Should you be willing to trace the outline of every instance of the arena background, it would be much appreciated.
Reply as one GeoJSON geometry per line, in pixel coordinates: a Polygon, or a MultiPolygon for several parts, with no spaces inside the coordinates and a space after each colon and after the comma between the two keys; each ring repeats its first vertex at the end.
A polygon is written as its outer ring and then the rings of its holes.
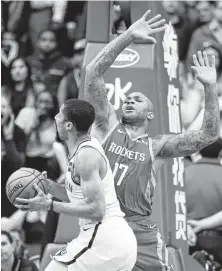
{"type": "MultiPolygon", "coordinates": [[[[122,102],[129,93],[136,91],[141,91],[150,98],[154,105],[155,120],[152,124],[150,130],[150,136],[162,133],[180,133],[183,128],[181,117],[180,103],[182,98],[182,91],[181,84],[179,80],[179,70],[180,60],[178,54],[178,42],[176,33],[170,19],[169,15],[164,9],[161,1],[117,1],[121,9],[122,17],[127,28],[140,17],[142,16],[147,9],[151,9],[153,14],[160,14],[167,19],[167,30],[162,34],[156,35],[157,44],[153,45],[147,44],[139,40],[123,51],[105,75],[106,86],[109,99],[113,105],[119,117],[122,102]]],[[[159,227],[164,240],[169,248],[170,254],[170,259],[175,266],[177,271],[192,271],[205,270],[201,265],[188,254],[187,226],[186,207],[186,199],[184,171],[185,171],[184,158],[176,158],[166,161],[163,166],[157,174],[157,184],[155,198],[154,202],[153,217],[159,227]]],[[[79,79],[83,83],[79,85],[78,97],[82,99],[83,95],[84,70],[86,66],[93,58],[107,43],[113,39],[115,35],[112,34],[112,14],[113,2],[109,1],[89,1],[87,8],[87,16],[84,17],[85,8],[80,7],[81,13],[75,23],[86,25],[85,32],[85,36],[75,40],[74,47],[74,52],[85,49],[83,67],[79,79]],[[81,42],[86,37],[86,47],[81,47],[81,42]]],[[[41,263],[37,255],[37,264],[43,271],[50,259],[49,255],[58,249],[66,242],[78,234],[78,224],[77,219],[61,215],[62,216],[54,218],[57,226],[53,228],[55,240],[46,246],[41,263]]],[[[61,30],[61,47],[67,56],[73,53],[67,53],[67,49],[65,43],[64,34],[61,30]]],[[[11,31],[7,30],[2,30],[2,34],[11,31]]],[[[74,46],[70,42],[66,44],[71,47],[74,46]]],[[[81,1],[76,1],[81,7],[81,1]]],[[[4,209],[4,203],[1,208],[4,209]]],[[[33,248],[29,245],[30,250],[33,248]]]]}

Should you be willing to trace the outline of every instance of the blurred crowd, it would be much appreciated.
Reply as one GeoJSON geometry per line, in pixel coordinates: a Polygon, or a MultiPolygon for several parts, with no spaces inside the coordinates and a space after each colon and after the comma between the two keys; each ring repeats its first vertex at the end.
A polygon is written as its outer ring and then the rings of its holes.
{"type": "MultiPolygon", "coordinates": [[[[1,177],[2,197],[2,270],[38,270],[38,263],[33,264],[34,260],[30,261],[30,256],[43,253],[45,244],[53,241],[54,237],[47,228],[47,221],[58,221],[58,215],[45,212],[21,212],[17,210],[9,203],[5,191],[5,187],[8,177],[16,170],[23,166],[34,168],[42,172],[46,170],[50,179],[60,183],[64,182],[67,158],[67,149],[58,138],[54,122],[54,117],[65,100],[78,97],[86,39],[87,1],[39,1],[1,1],[2,17],[1,68],[1,159],[2,173],[1,177]]],[[[185,159],[186,163],[185,173],[187,186],[188,237],[191,254],[205,267],[209,265],[216,266],[222,263],[222,186],[221,178],[222,167],[222,1],[162,1],[163,6],[178,36],[178,51],[180,63],[179,72],[182,92],[181,99],[181,117],[184,130],[201,128],[204,111],[204,89],[196,80],[190,67],[192,63],[192,55],[199,50],[205,50],[209,56],[215,55],[218,76],[217,89],[221,112],[220,139],[212,145],[185,159]]],[[[127,26],[118,1],[114,1],[112,13],[113,21],[112,33],[117,35],[123,32],[127,26]]]]}

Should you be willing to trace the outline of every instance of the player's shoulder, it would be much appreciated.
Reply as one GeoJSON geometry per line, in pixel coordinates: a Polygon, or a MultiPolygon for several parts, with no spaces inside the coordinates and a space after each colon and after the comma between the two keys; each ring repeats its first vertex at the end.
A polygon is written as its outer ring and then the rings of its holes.
{"type": "Polygon", "coordinates": [[[86,165],[91,166],[97,166],[99,162],[102,158],[102,156],[97,147],[92,144],[93,145],[85,145],[80,148],[77,153],[75,159],[76,164],[78,165],[82,165],[82,166],[86,165]]]}
{"type": "Polygon", "coordinates": [[[75,156],[75,162],[74,160],[75,166],[75,173],[80,176],[88,178],[93,172],[100,171],[102,164],[102,157],[100,153],[94,148],[91,146],[82,146],[78,151],[75,156]]]}
{"type": "Polygon", "coordinates": [[[154,155],[155,156],[157,156],[160,151],[164,145],[167,140],[169,135],[165,134],[160,134],[152,137],[150,137],[152,141],[152,147],[154,155]]]}

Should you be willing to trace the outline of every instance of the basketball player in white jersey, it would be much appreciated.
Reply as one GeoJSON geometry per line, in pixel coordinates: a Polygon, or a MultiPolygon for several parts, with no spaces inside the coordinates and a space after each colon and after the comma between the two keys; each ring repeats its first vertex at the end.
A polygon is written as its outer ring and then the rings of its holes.
{"type": "MultiPolygon", "coordinates": [[[[35,185],[38,195],[32,199],[22,199],[16,198],[19,204],[15,206],[24,210],[51,210],[55,212],[67,214],[79,217],[80,231],[79,236],[58,252],[46,269],[46,271],[115,271],[128,271],[133,269],[136,260],[137,250],[136,238],[124,218],[124,214],[120,209],[115,190],[113,177],[108,160],[101,146],[96,139],[90,137],[90,128],[94,121],[95,117],[95,112],[93,107],[87,101],[71,99],[66,101],[55,118],[59,136],[64,141],[66,141],[69,151],[69,160],[66,175],[65,188],[68,196],[69,202],[58,202],[48,198],[39,187],[35,185]]],[[[51,184],[48,192],[58,197],[59,192],[61,197],[65,199],[65,191],[61,192],[61,186],[51,184]]]]}

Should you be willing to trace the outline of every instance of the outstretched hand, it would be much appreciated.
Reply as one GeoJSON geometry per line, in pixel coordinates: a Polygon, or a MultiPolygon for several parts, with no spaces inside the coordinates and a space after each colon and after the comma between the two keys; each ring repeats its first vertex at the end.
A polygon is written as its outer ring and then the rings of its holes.
{"type": "Polygon", "coordinates": [[[49,207],[51,203],[51,201],[50,197],[45,194],[44,193],[38,186],[37,184],[34,184],[34,188],[37,192],[37,196],[33,197],[35,198],[28,199],[16,198],[17,205],[16,203],[15,207],[20,209],[24,211],[32,211],[47,210],[49,207]]]}
{"type": "Polygon", "coordinates": [[[196,76],[199,81],[203,84],[215,84],[217,80],[217,77],[215,65],[215,56],[213,55],[210,63],[206,52],[201,53],[199,50],[196,57],[195,53],[193,56],[193,60],[194,66],[191,66],[191,67],[195,73],[196,76]]]}
{"type": "Polygon", "coordinates": [[[188,222],[188,226],[189,225],[191,226],[193,231],[195,232],[193,233],[197,233],[204,229],[204,226],[202,220],[188,220],[187,224],[188,222]]]}
{"type": "Polygon", "coordinates": [[[137,38],[145,40],[150,43],[152,44],[156,43],[156,39],[150,36],[153,35],[153,34],[164,31],[166,28],[165,23],[165,19],[161,19],[161,15],[159,14],[149,19],[149,16],[151,12],[151,10],[148,10],[142,17],[133,24],[131,25],[129,29],[131,30],[134,38],[137,39],[137,38]]]}

